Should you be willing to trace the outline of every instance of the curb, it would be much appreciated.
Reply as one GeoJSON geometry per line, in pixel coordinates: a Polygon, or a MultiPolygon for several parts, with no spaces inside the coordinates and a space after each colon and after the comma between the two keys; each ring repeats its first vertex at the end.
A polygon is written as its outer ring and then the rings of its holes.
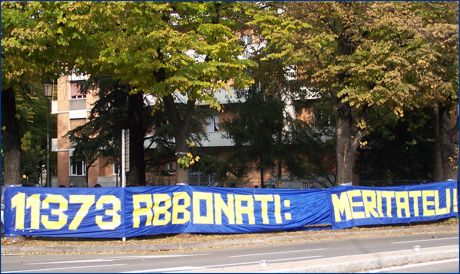
{"type": "Polygon", "coordinates": [[[343,231],[339,232],[331,230],[312,234],[308,233],[303,234],[269,235],[261,235],[257,238],[244,238],[220,239],[201,241],[197,240],[193,242],[173,243],[147,243],[142,240],[129,240],[125,242],[118,240],[93,244],[82,244],[74,245],[63,240],[61,245],[58,239],[52,244],[48,244],[40,240],[39,238],[23,239],[14,244],[2,245],[2,255],[11,255],[33,253],[53,253],[60,252],[65,254],[74,253],[108,253],[112,254],[117,253],[151,252],[202,249],[207,248],[221,248],[246,245],[256,246],[257,245],[278,244],[292,242],[305,242],[309,241],[316,242],[321,241],[354,239],[361,238],[365,235],[376,238],[385,237],[392,234],[403,233],[403,235],[412,235],[423,234],[438,235],[447,233],[458,232],[458,226],[439,226],[436,230],[430,229],[412,230],[408,230],[400,228],[393,228],[383,231],[343,231]],[[344,238],[334,239],[335,236],[345,234],[344,238]]]}

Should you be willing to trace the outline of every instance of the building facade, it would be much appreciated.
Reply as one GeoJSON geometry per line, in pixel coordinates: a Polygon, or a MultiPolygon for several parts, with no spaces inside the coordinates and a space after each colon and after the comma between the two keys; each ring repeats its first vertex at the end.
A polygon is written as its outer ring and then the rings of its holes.
{"type": "Polygon", "coordinates": [[[98,159],[88,170],[84,161],[72,161],[73,146],[67,137],[67,132],[87,122],[89,113],[93,104],[97,99],[97,90],[92,90],[86,93],[81,92],[79,81],[86,80],[88,77],[73,75],[60,77],[57,81],[57,85],[55,97],[53,98],[51,112],[57,116],[57,136],[52,139],[52,151],[57,153],[57,178],[51,182],[53,186],[92,187],[98,183],[102,185],[110,186],[114,186],[117,180],[116,171],[113,165],[109,164],[103,159],[98,159]]]}

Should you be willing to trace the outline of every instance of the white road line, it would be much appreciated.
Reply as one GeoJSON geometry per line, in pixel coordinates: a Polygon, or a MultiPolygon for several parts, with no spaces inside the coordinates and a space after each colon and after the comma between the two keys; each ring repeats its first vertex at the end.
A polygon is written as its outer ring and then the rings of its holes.
{"type": "Polygon", "coordinates": [[[375,273],[386,272],[396,270],[405,269],[403,268],[418,267],[423,266],[434,265],[439,264],[452,262],[459,261],[458,257],[454,259],[452,259],[437,261],[430,262],[415,264],[410,264],[402,266],[391,267],[374,270],[369,271],[366,273],[375,273]]]}
{"type": "Polygon", "coordinates": [[[173,272],[186,271],[202,269],[205,267],[182,266],[184,267],[179,267],[163,268],[151,269],[147,270],[133,271],[121,272],[124,273],[133,273],[158,272],[173,272]]]}
{"type": "Polygon", "coordinates": [[[166,258],[182,257],[201,256],[210,255],[210,253],[201,253],[197,254],[186,254],[166,255],[139,255],[127,256],[109,257],[104,259],[115,259],[113,260],[122,259],[147,259],[166,258]]]}
{"type": "Polygon", "coordinates": [[[55,270],[65,270],[69,269],[88,268],[104,267],[123,266],[127,264],[108,264],[106,265],[100,265],[84,266],[66,267],[55,268],[39,269],[24,270],[6,271],[2,271],[2,273],[22,273],[35,272],[39,272],[55,270]]]}
{"type": "Polygon", "coordinates": [[[32,263],[28,263],[28,265],[36,265],[57,264],[82,263],[103,262],[107,262],[123,260],[149,259],[160,259],[164,258],[185,257],[203,255],[209,255],[209,253],[208,254],[204,254],[182,255],[156,255],[134,256],[129,256],[113,257],[109,257],[102,259],[80,260],[59,261],[45,262],[32,263]]]}
{"type": "Polygon", "coordinates": [[[276,252],[260,253],[248,254],[231,256],[229,256],[233,258],[244,257],[254,256],[263,255],[278,254],[293,253],[304,252],[315,251],[326,250],[326,248],[321,248],[317,249],[311,249],[299,250],[295,250],[280,252],[276,252]]]}
{"type": "MultiPolygon", "coordinates": [[[[315,256],[311,256],[299,257],[287,258],[283,259],[279,259],[267,260],[270,262],[274,262],[285,261],[301,259],[313,259],[320,258],[323,256],[317,255],[315,256]]],[[[259,261],[256,262],[259,263],[259,261]]]]}
{"type": "Polygon", "coordinates": [[[393,244],[410,243],[422,242],[431,241],[447,240],[450,239],[458,239],[458,235],[457,237],[438,238],[430,239],[418,240],[404,241],[390,242],[393,244]]]}
{"type": "MultiPolygon", "coordinates": [[[[259,261],[251,261],[249,262],[234,263],[226,264],[208,265],[196,267],[191,267],[183,266],[185,267],[172,268],[172,270],[165,270],[165,268],[151,269],[139,270],[123,272],[121,273],[139,273],[160,272],[175,272],[182,271],[186,272],[192,270],[215,268],[226,267],[238,266],[255,264],[259,264],[261,262],[259,261]]],[[[323,257],[321,256],[306,256],[304,257],[294,257],[290,258],[278,259],[268,260],[270,264],[270,262],[291,261],[301,259],[314,259],[323,257]]]]}
{"type": "Polygon", "coordinates": [[[64,261],[44,262],[34,263],[29,263],[26,265],[35,265],[56,264],[60,264],[77,263],[83,263],[100,262],[110,262],[114,260],[106,259],[93,259],[91,260],[82,260],[64,261]]]}

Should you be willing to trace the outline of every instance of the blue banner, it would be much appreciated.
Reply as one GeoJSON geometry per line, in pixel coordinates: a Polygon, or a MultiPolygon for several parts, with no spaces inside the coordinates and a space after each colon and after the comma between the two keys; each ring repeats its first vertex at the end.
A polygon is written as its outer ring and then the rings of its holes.
{"type": "Polygon", "coordinates": [[[22,187],[7,187],[4,194],[5,202],[5,236],[12,236],[18,235],[29,236],[68,237],[111,238],[124,238],[123,222],[124,210],[123,196],[125,191],[121,188],[45,188],[22,187]]]}
{"type": "Polygon", "coordinates": [[[457,189],[456,182],[443,182],[431,184],[399,187],[376,188],[354,187],[341,187],[319,190],[308,190],[194,187],[184,186],[116,188],[42,188],[8,187],[5,192],[5,235],[10,236],[22,235],[29,236],[99,238],[117,238],[159,234],[184,233],[246,233],[295,230],[314,225],[331,225],[333,229],[345,228],[354,226],[429,221],[457,216],[457,189]]]}
{"type": "Polygon", "coordinates": [[[349,228],[354,226],[375,225],[381,225],[430,221],[458,216],[457,197],[457,182],[448,182],[435,183],[420,185],[412,185],[396,187],[383,187],[379,188],[359,187],[339,187],[330,189],[331,221],[333,229],[349,228]]]}
{"type": "Polygon", "coordinates": [[[13,187],[7,188],[5,195],[6,205],[5,232],[7,236],[20,235],[30,235],[68,237],[115,238],[157,234],[182,233],[241,233],[300,229],[305,225],[329,224],[328,190],[306,190],[302,191],[282,189],[278,190],[262,189],[250,189],[173,186],[169,187],[96,188],[35,188],[13,187]]]}

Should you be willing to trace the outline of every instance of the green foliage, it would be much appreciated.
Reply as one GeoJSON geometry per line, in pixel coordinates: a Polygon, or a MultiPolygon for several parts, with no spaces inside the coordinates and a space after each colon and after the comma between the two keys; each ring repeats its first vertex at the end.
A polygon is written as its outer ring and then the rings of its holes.
{"type": "Polygon", "coordinates": [[[225,87],[226,82],[233,80],[236,87],[248,85],[251,80],[242,72],[252,62],[248,60],[240,60],[238,56],[242,49],[226,20],[220,21],[221,15],[230,6],[217,3],[167,3],[163,4],[150,2],[118,2],[116,3],[67,3],[66,21],[62,25],[66,39],[77,36],[88,42],[87,49],[77,57],[77,69],[95,75],[112,75],[115,79],[132,87],[133,92],[140,91],[160,96],[179,92],[194,100],[217,106],[212,93],[218,89],[225,87]],[[77,29],[73,26],[84,26],[77,29]]]}
{"type": "MultiPolygon", "coordinates": [[[[28,92],[18,92],[16,95],[16,101],[20,127],[21,136],[21,147],[23,156],[21,166],[23,175],[27,177],[27,183],[34,184],[38,183],[46,163],[46,139],[47,131],[46,120],[49,119],[49,136],[56,136],[56,118],[48,112],[47,104],[50,104],[47,98],[42,95],[42,84],[33,84],[29,87],[23,85],[22,90],[28,92]]],[[[51,174],[55,174],[55,161],[50,161],[50,170],[51,174]]],[[[54,154],[50,151],[49,155],[54,159],[54,154]]]]}
{"type": "Polygon", "coordinates": [[[361,152],[361,156],[358,161],[358,166],[361,171],[361,178],[363,182],[380,182],[384,183],[388,181],[398,182],[399,179],[403,184],[404,180],[423,181],[432,181],[431,168],[434,161],[430,155],[433,155],[433,132],[430,126],[432,122],[431,112],[430,108],[410,113],[402,119],[397,120],[394,124],[387,124],[386,130],[375,131],[367,137],[368,145],[361,152]]]}
{"type": "Polygon", "coordinates": [[[271,167],[276,159],[283,158],[282,146],[285,142],[283,129],[284,125],[284,118],[283,114],[284,106],[284,102],[268,94],[257,86],[254,86],[248,90],[245,102],[238,106],[236,113],[236,118],[229,122],[225,123],[224,127],[235,143],[233,159],[234,172],[239,178],[244,174],[246,165],[251,162],[255,162],[258,168],[264,168],[271,167]]]}
{"type": "Polygon", "coordinates": [[[433,100],[455,100],[458,59],[457,53],[458,41],[458,29],[456,18],[457,4],[432,3],[290,3],[277,5],[286,12],[277,13],[277,8],[260,10],[255,14],[253,24],[258,26],[260,32],[271,46],[266,48],[268,58],[280,60],[287,65],[297,64],[304,73],[299,75],[308,87],[315,87],[324,92],[332,92],[344,103],[349,104],[356,112],[370,107],[389,108],[396,117],[403,117],[404,110],[425,105],[433,100]],[[297,26],[296,31],[290,32],[293,26],[297,26]],[[300,19],[304,24],[297,24],[300,19]],[[271,53],[276,49],[276,54],[271,53]]]}
{"type": "MultiPolygon", "coordinates": [[[[99,89],[99,98],[95,103],[91,111],[87,123],[70,130],[67,134],[71,143],[73,143],[75,148],[72,157],[77,160],[84,160],[88,167],[99,157],[104,157],[111,161],[117,161],[121,154],[121,133],[122,129],[128,128],[129,120],[127,106],[130,89],[129,87],[113,80],[111,77],[97,77],[88,79],[88,82],[82,82],[81,87],[83,91],[87,91],[97,86],[99,89]]],[[[144,106],[144,113],[146,117],[149,117],[150,110],[148,106],[144,106]]]]}

